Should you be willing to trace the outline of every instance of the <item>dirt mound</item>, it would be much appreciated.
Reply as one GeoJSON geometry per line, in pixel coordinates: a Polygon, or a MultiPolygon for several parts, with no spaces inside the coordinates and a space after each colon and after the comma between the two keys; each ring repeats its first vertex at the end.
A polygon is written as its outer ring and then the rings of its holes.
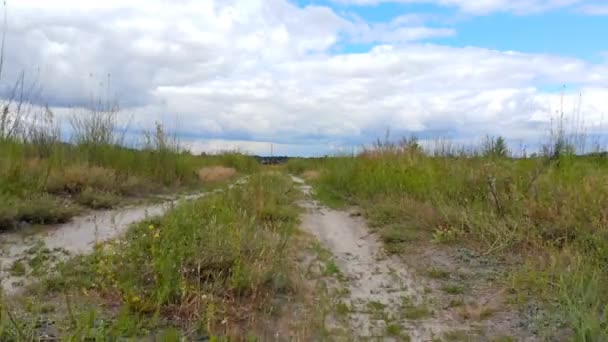
{"type": "Polygon", "coordinates": [[[208,167],[200,169],[197,173],[199,178],[202,182],[209,183],[224,181],[229,179],[235,176],[237,172],[236,169],[219,166],[215,166],[213,167],[208,167]]]}

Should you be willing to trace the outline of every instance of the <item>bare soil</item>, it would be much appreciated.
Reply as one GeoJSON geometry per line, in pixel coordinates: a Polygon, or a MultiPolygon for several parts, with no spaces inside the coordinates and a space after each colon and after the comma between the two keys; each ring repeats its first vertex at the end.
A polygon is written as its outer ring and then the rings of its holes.
{"type": "Polygon", "coordinates": [[[474,287],[471,282],[454,282],[458,277],[468,271],[440,249],[427,249],[420,254],[421,258],[405,261],[400,257],[386,253],[381,242],[357,211],[341,211],[328,208],[315,201],[312,196],[312,188],[299,178],[292,177],[306,196],[299,204],[303,209],[301,228],[315,236],[324,248],[331,253],[333,261],[340,271],[330,271],[339,281],[325,280],[327,286],[341,289],[333,292],[340,293],[340,298],[333,301],[334,309],[332,314],[327,317],[326,324],[329,330],[329,340],[418,341],[534,341],[538,339],[526,332],[517,311],[506,304],[504,291],[486,287],[474,287]],[[436,275],[446,280],[429,279],[423,272],[430,271],[430,266],[440,263],[447,272],[436,275]],[[344,330],[348,333],[339,336],[338,332],[344,330]]]}

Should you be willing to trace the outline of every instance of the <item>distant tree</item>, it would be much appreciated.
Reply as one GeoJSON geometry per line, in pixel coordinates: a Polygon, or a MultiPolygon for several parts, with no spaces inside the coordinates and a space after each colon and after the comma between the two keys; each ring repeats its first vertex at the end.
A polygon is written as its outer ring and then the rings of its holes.
{"type": "Polygon", "coordinates": [[[484,157],[499,158],[504,158],[510,156],[510,152],[507,144],[505,139],[501,136],[496,138],[487,136],[484,141],[482,145],[482,154],[484,157]]]}

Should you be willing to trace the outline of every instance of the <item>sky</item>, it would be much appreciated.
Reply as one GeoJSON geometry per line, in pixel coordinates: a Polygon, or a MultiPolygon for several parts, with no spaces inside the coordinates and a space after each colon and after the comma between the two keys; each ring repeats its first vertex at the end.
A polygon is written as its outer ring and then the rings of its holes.
{"type": "Polygon", "coordinates": [[[608,110],[608,0],[137,0],[8,0],[4,70],[0,79],[0,96],[6,98],[21,72],[43,89],[33,100],[37,106],[48,106],[63,120],[98,98],[114,99],[121,104],[120,119],[134,131],[151,128],[158,121],[174,132],[195,152],[215,152],[234,149],[257,154],[269,154],[271,143],[275,154],[311,156],[349,152],[383,137],[417,136],[424,140],[447,139],[457,142],[475,142],[487,135],[503,135],[514,146],[535,146],[547,136],[553,120],[561,109],[594,136],[605,136],[608,130],[603,122],[608,110]]]}

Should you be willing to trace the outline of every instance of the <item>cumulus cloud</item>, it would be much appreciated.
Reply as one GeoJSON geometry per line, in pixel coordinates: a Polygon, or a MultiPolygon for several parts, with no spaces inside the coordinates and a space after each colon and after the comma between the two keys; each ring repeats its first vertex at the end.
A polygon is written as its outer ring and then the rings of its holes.
{"type": "MultiPolygon", "coordinates": [[[[123,118],[137,128],[149,127],[156,121],[166,122],[197,150],[220,150],[237,148],[257,153],[267,152],[270,142],[276,144],[278,153],[325,154],[365,143],[382,136],[389,126],[394,134],[416,133],[422,136],[450,136],[456,138],[472,138],[487,134],[501,134],[518,139],[535,139],[550,121],[550,116],[561,102],[561,95],[543,90],[561,84],[583,85],[582,110],[593,125],[600,126],[603,101],[608,95],[608,63],[594,64],[575,58],[492,50],[471,47],[459,48],[423,43],[420,39],[457,34],[450,28],[434,28],[413,17],[401,17],[385,24],[368,24],[356,18],[344,18],[325,6],[298,7],[285,0],[257,0],[177,1],[151,0],[117,1],[21,0],[10,4],[6,70],[1,83],[5,92],[21,70],[39,75],[45,91],[43,100],[64,113],[66,107],[87,105],[94,96],[117,96],[123,107],[123,118]],[[382,43],[365,53],[336,53],[335,46],[343,42],[382,43]]],[[[574,4],[574,1],[477,1],[439,0],[442,4],[461,6],[474,3],[492,8],[530,4],[540,7],[574,4]]],[[[565,99],[566,104],[578,101],[575,97],[565,99]]]]}
{"type": "Polygon", "coordinates": [[[333,0],[338,3],[366,6],[389,2],[394,3],[428,3],[443,6],[455,7],[464,12],[472,14],[485,14],[493,12],[511,12],[519,14],[528,14],[541,12],[559,8],[570,7],[574,5],[585,5],[593,2],[588,0],[473,0],[381,0],[333,0]]]}

